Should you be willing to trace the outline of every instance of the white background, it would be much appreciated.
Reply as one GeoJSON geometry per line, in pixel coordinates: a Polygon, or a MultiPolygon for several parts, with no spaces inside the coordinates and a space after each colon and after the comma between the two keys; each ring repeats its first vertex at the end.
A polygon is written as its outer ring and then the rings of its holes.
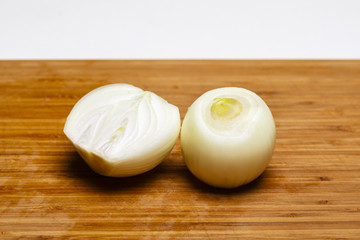
{"type": "Polygon", "coordinates": [[[117,0],[0,0],[0,59],[335,59],[360,59],[360,0],[250,0],[245,1],[227,0],[127,0],[123,1],[117,0]]]}

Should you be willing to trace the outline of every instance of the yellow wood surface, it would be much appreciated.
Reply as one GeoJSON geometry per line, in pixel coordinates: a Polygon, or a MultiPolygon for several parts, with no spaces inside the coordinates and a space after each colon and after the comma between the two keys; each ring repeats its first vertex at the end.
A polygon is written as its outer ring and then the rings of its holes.
{"type": "Polygon", "coordinates": [[[360,61],[1,61],[0,66],[0,239],[15,238],[57,238],[90,239],[98,237],[136,239],[142,238],[151,239],[215,239],[279,239],[283,238],[304,239],[359,239],[360,233],[360,61]],[[95,174],[78,155],[63,133],[65,120],[73,105],[85,94],[94,88],[110,83],[129,83],[146,90],[152,91],[179,107],[182,119],[193,101],[202,94],[211,89],[228,86],[243,87],[255,92],[266,101],[274,116],[277,128],[277,141],[272,161],[261,177],[246,186],[231,190],[223,190],[210,187],[197,180],[187,169],[182,158],[179,140],[168,158],[160,165],[148,173],[128,178],[109,178],[95,174]]]}

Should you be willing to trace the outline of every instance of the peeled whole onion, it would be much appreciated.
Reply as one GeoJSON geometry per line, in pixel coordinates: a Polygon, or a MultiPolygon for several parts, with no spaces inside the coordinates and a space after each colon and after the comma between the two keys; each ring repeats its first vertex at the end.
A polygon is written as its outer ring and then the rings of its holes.
{"type": "Polygon", "coordinates": [[[197,178],[210,185],[223,188],[233,188],[250,182],[255,179],[264,171],[272,156],[275,144],[276,132],[274,120],[270,110],[264,101],[257,95],[249,90],[233,87],[210,90],[198,98],[190,107],[183,121],[181,133],[181,147],[184,159],[188,168],[197,178]]]}

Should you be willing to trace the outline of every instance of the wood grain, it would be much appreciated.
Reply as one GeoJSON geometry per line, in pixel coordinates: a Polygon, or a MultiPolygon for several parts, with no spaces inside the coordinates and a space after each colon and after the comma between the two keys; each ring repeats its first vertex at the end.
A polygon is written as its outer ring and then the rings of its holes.
{"type": "Polygon", "coordinates": [[[0,239],[66,238],[79,239],[108,238],[145,239],[215,239],[279,239],[283,238],[302,239],[359,239],[360,233],[360,61],[1,61],[0,69],[0,239]],[[228,86],[244,87],[257,93],[266,101],[273,113],[277,127],[277,142],[272,161],[262,176],[248,185],[232,190],[222,190],[207,186],[191,175],[184,164],[178,142],[170,156],[158,167],[147,173],[132,178],[109,178],[98,175],[89,169],[63,134],[64,122],[73,105],[86,93],[99,86],[116,82],[128,83],[156,93],[180,108],[182,118],[193,101],[207,90],[228,86]]]}

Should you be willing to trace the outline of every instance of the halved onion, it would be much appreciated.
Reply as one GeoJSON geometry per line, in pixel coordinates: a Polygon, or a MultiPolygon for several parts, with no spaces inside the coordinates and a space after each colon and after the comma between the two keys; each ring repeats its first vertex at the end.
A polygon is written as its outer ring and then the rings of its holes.
{"type": "Polygon", "coordinates": [[[185,162],[190,171],[198,178],[204,182],[215,187],[232,188],[248,183],[256,178],[264,171],[270,160],[272,155],[275,143],[276,131],[274,121],[271,112],[268,107],[262,99],[254,93],[245,89],[233,87],[215,89],[205,93],[196,100],[188,110],[182,125],[181,136],[181,146],[185,162]]]}
{"type": "Polygon", "coordinates": [[[96,89],[88,93],[78,101],[68,116],[64,129],[65,134],[73,144],[81,156],[94,171],[102,175],[117,177],[124,177],[131,176],[143,173],[153,168],[166,158],[171,151],[177,139],[180,129],[180,117],[178,108],[155,94],[127,84],[111,84],[96,89]]]}

